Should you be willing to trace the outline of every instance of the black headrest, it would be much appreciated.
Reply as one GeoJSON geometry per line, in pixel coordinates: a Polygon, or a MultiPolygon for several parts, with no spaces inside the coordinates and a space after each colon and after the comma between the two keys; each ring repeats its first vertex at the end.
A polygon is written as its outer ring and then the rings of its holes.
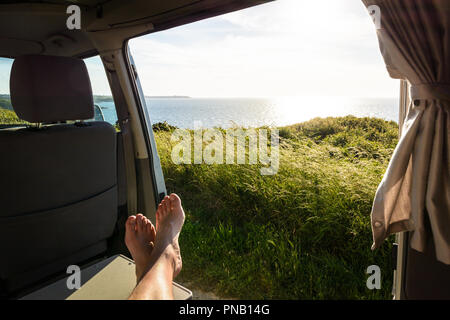
{"type": "Polygon", "coordinates": [[[12,106],[18,117],[32,123],[90,119],[94,117],[94,107],[92,90],[88,73],[84,61],[80,59],[68,57],[37,55],[27,55],[16,58],[11,69],[10,86],[10,93],[12,106]]]}

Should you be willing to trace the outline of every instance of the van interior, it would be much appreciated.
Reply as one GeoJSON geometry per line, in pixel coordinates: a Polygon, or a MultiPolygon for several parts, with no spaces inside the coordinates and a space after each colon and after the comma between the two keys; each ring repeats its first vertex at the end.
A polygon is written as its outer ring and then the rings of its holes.
{"type": "MultiPolygon", "coordinates": [[[[164,182],[150,122],[137,72],[127,45],[128,40],[142,34],[159,31],[259,4],[266,1],[198,1],[188,0],[154,1],[124,1],[84,0],[80,1],[8,1],[0,3],[0,56],[14,59],[10,80],[10,92],[13,108],[18,117],[29,124],[3,126],[0,132],[0,141],[5,151],[0,161],[2,182],[0,225],[0,246],[3,256],[0,268],[0,296],[7,299],[127,299],[135,284],[134,267],[124,243],[124,222],[129,215],[139,212],[154,220],[157,205],[166,194],[164,182]],[[94,108],[92,88],[83,58],[99,56],[102,60],[114,100],[118,119],[117,128],[102,120],[101,110],[94,108]],[[82,288],[73,292],[66,287],[68,265],[81,266],[82,288]],[[81,9],[81,29],[67,29],[67,9],[73,3],[81,9]]],[[[173,289],[175,299],[192,299],[192,292],[174,282],[173,289]]]]}
{"type": "MultiPolygon", "coordinates": [[[[1,126],[0,143],[4,151],[0,160],[0,248],[2,255],[0,266],[0,297],[4,299],[127,299],[135,284],[134,267],[124,243],[124,223],[128,216],[140,212],[154,221],[157,205],[167,192],[151,126],[151,118],[147,110],[137,71],[127,44],[128,40],[141,35],[160,31],[268,2],[268,0],[169,0],[162,1],[136,0],[84,0],[76,1],[54,0],[3,1],[0,5],[0,57],[14,59],[10,80],[12,106],[17,115],[29,124],[1,126]],[[118,120],[116,128],[104,121],[100,109],[94,107],[91,82],[83,59],[96,56],[101,59],[111,89],[118,120]],[[82,271],[82,287],[72,292],[66,286],[68,265],[79,265],[82,271]],[[67,7],[72,4],[81,7],[81,29],[69,30],[67,26],[67,7]]],[[[407,232],[399,240],[395,288],[395,299],[450,298],[450,267],[439,262],[434,257],[416,252],[407,246],[407,232]]],[[[174,282],[174,296],[178,299],[192,299],[192,291],[174,282]]],[[[401,108],[407,105],[407,82],[402,82],[401,108]]]]}

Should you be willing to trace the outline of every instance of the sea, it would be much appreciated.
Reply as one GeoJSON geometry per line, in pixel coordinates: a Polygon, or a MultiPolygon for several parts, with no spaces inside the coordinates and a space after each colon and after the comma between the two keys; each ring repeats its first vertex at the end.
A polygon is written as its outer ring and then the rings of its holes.
{"type": "MultiPolygon", "coordinates": [[[[200,127],[207,128],[219,127],[226,128],[237,126],[245,127],[276,126],[284,126],[304,122],[317,117],[337,117],[351,115],[358,117],[373,117],[398,122],[399,113],[398,106],[398,98],[366,98],[332,97],[299,97],[265,98],[177,98],[167,97],[169,98],[146,98],[146,103],[152,123],[165,122],[177,127],[191,129],[200,127]]],[[[101,107],[106,121],[114,124],[117,119],[113,102],[101,102],[97,104],[101,107]]]]}

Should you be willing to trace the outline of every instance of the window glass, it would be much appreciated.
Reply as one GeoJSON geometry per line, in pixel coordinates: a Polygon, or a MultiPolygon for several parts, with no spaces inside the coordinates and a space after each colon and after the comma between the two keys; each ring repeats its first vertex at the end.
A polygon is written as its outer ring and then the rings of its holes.
{"type": "Polygon", "coordinates": [[[99,108],[96,108],[96,113],[101,112],[105,121],[106,121],[113,125],[116,125],[118,119],[111,91],[107,77],[101,60],[99,56],[93,56],[95,57],[88,58],[84,60],[86,64],[88,71],[90,79],[94,97],[94,104],[99,108]]]}
{"type": "Polygon", "coordinates": [[[12,108],[10,97],[9,85],[10,75],[13,59],[5,58],[0,58],[0,126],[4,127],[5,126],[15,125],[25,123],[25,121],[19,119],[15,113],[12,108]]]}

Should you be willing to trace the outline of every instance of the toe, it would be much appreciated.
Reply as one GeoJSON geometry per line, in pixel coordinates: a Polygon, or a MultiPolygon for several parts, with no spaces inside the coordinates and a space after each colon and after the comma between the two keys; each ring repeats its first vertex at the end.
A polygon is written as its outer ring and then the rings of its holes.
{"type": "Polygon", "coordinates": [[[144,232],[145,232],[147,223],[147,219],[144,215],[141,220],[141,231],[144,232]]]}
{"type": "Polygon", "coordinates": [[[174,206],[180,206],[181,204],[181,200],[177,194],[174,193],[170,194],[171,205],[172,204],[174,206]]]}
{"type": "Polygon", "coordinates": [[[155,233],[153,224],[149,221],[148,222],[147,226],[146,224],[147,234],[149,235],[150,241],[154,241],[155,239],[156,233],[155,233]]]}
{"type": "Polygon", "coordinates": [[[125,225],[127,226],[125,227],[131,227],[135,225],[136,220],[136,216],[132,215],[134,216],[129,216],[126,221],[125,225]]]}
{"type": "Polygon", "coordinates": [[[137,223],[137,230],[140,232],[142,232],[144,227],[144,223],[143,216],[141,215],[137,215],[137,219],[136,217],[137,223]]]}
{"type": "Polygon", "coordinates": [[[164,208],[166,215],[170,210],[170,199],[167,195],[164,199],[165,200],[163,206],[164,204],[164,208]]]}
{"type": "Polygon", "coordinates": [[[146,232],[149,233],[150,230],[151,232],[151,228],[152,224],[149,219],[145,217],[145,224],[144,224],[146,232]]]}
{"type": "Polygon", "coordinates": [[[135,232],[136,222],[136,216],[131,216],[126,220],[125,227],[127,232],[135,232]]]}
{"type": "Polygon", "coordinates": [[[167,213],[167,209],[168,199],[169,199],[167,195],[166,198],[165,196],[162,202],[161,201],[162,216],[165,216],[167,213]]]}
{"type": "Polygon", "coordinates": [[[153,225],[152,223],[151,228],[151,239],[155,240],[156,238],[156,229],[153,225]]]}
{"type": "Polygon", "coordinates": [[[158,229],[159,224],[160,226],[161,214],[161,209],[160,206],[156,212],[156,226],[158,229]]]}
{"type": "Polygon", "coordinates": [[[184,217],[185,216],[184,211],[182,207],[181,200],[179,196],[177,194],[173,193],[171,194],[170,195],[171,207],[172,213],[173,211],[175,215],[184,217]]]}

